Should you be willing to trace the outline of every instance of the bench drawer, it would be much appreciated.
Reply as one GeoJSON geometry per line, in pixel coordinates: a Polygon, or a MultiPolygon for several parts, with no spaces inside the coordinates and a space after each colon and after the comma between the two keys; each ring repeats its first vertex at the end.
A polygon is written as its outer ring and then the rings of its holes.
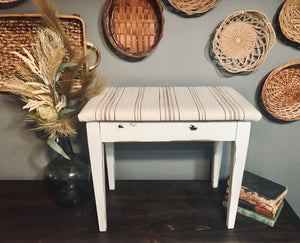
{"type": "Polygon", "coordinates": [[[236,132],[237,122],[233,122],[138,122],[134,123],[130,122],[100,122],[100,127],[102,142],[132,142],[137,141],[144,142],[157,141],[155,142],[164,141],[234,141],[236,132]]]}

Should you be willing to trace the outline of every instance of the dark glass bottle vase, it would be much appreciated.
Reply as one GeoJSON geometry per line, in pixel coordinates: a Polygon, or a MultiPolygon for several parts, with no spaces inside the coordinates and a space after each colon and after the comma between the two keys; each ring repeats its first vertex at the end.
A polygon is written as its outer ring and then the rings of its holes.
{"type": "Polygon", "coordinates": [[[58,154],[54,159],[50,161],[46,168],[45,175],[45,180],[50,192],[54,198],[57,203],[62,206],[74,206],[79,204],[85,201],[90,196],[91,192],[91,173],[90,166],[79,159],[78,155],[73,153],[73,152],[69,138],[63,138],[58,140],[59,145],[63,148],[65,152],[70,158],[70,160],[67,159],[58,154]]]}

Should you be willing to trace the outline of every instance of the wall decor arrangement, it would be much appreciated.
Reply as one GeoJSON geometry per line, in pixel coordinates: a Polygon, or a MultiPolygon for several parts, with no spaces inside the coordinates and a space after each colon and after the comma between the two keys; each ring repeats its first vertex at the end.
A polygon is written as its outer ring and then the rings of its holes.
{"type": "Polygon", "coordinates": [[[263,63],[268,53],[273,46],[276,40],[275,32],[271,24],[263,12],[252,10],[243,10],[245,11],[240,11],[230,14],[220,25],[216,30],[213,41],[213,50],[215,55],[222,66],[230,73],[249,72],[258,69],[263,63]]]}
{"type": "Polygon", "coordinates": [[[283,64],[279,66],[270,73],[263,85],[262,94],[261,94],[263,103],[267,111],[274,117],[280,120],[287,121],[292,121],[300,119],[300,60],[295,60],[283,64]]]}
{"type": "Polygon", "coordinates": [[[279,22],[282,33],[290,40],[295,42],[300,43],[300,0],[289,0],[285,1],[280,12],[279,17],[279,22]]]}
{"type": "Polygon", "coordinates": [[[218,4],[220,0],[191,0],[163,0],[166,6],[168,6],[171,11],[178,14],[179,15],[185,17],[199,17],[213,8],[218,4]]]}
{"type": "Polygon", "coordinates": [[[20,4],[26,0],[0,0],[0,9],[2,9],[11,8],[16,6],[20,4]]]}
{"type": "Polygon", "coordinates": [[[104,34],[109,45],[118,56],[129,61],[139,61],[143,59],[153,52],[158,45],[163,35],[164,23],[163,9],[159,1],[160,0],[107,0],[104,6],[103,17],[102,19],[104,34]]]}
{"type": "MultiPolygon", "coordinates": [[[[31,51],[35,48],[33,39],[34,40],[39,30],[46,27],[40,14],[8,14],[6,15],[1,15],[0,20],[1,36],[6,38],[0,38],[0,80],[9,80],[17,71],[14,64],[19,60],[17,56],[12,53],[17,52],[24,53],[23,48],[31,51]]],[[[73,92],[75,94],[81,90],[83,79],[83,74],[89,69],[90,71],[98,65],[100,61],[100,51],[96,46],[86,41],[85,30],[85,25],[83,21],[80,17],[69,15],[59,15],[60,23],[72,45],[72,48],[77,49],[81,49],[86,54],[86,48],[92,48],[97,54],[96,64],[88,68],[87,63],[80,65],[82,66],[78,76],[74,79],[73,92]]],[[[6,91],[5,85],[0,86],[0,91],[6,91]]]]}
{"type": "Polygon", "coordinates": [[[79,204],[88,198],[91,187],[91,179],[90,166],[81,159],[81,155],[74,153],[71,143],[71,138],[77,134],[78,124],[77,114],[89,99],[103,90],[105,84],[92,70],[100,63],[100,51],[94,45],[90,46],[98,51],[96,63],[89,68],[89,57],[87,53],[87,47],[85,23],[80,17],[69,15],[58,15],[55,7],[50,0],[33,0],[41,14],[18,14],[0,15],[0,88],[0,92],[9,92],[18,96],[23,103],[23,108],[26,112],[26,122],[31,123],[34,130],[39,131],[38,135],[47,139],[47,143],[54,153],[46,167],[45,174],[45,180],[52,195],[57,202],[65,206],[71,206],[79,204]]]}

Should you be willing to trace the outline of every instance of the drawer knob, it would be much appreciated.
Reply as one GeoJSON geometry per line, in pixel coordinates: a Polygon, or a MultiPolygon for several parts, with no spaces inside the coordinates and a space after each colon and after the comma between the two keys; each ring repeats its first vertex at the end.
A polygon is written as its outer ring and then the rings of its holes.
{"type": "Polygon", "coordinates": [[[189,126],[189,129],[192,131],[194,131],[198,129],[197,127],[192,124],[192,125],[189,126]]]}

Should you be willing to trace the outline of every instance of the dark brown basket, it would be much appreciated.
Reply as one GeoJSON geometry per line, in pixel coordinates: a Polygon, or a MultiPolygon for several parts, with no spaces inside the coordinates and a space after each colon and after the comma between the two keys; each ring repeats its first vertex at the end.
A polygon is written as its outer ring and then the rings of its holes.
{"type": "Polygon", "coordinates": [[[147,56],[156,48],[163,35],[164,20],[162,7],[158,0],[107,0],[104,7],[103,18],[103,25],[104,33],[109,43],[116,53],[122,57],[127,57],[132,60],[145,58],[147,56]]]}
{"type": "Polygon", "coordinates": [[[291,121],[300,119],[300,60],[295,60],[281,65],[271,72],[264,84],[262,91],[262,100],[267,111],[274,117],[281,120],[287,121],[291,121]]]}
{"type": "MultiPolygon", "coordinates": [[[[29,51],[34,49],[34,41],[37,33],[41,28],[45,28],[40,14],[9,14],[5,15],[0,15],[0,80],[9,80],[11,76],[16,74],[16,70],[13,64],[19,60],[17,56],[12,54],[14,51],[18,52],[22,52],[22,48],[28,49],[29,51]]],[[[74,87],[72,92],[76,93],[82,87],[82,80],[81,78],[84,73],[95,68],[100,63],[100,53],[98,48],[86,41],[85,25],[83,21],[80,17],[68,15],[59,15],[59,20],[60,18],[62,28],[72,44],[72,48],[81,48],[85,54],[87,46],[95,50],[98,58],[97,59],[96,64],[89,68],[87,63],[72,86],[74,87]]],[[[0,92],[8,91],[2,85],[0,88],[0,92]]]]}

